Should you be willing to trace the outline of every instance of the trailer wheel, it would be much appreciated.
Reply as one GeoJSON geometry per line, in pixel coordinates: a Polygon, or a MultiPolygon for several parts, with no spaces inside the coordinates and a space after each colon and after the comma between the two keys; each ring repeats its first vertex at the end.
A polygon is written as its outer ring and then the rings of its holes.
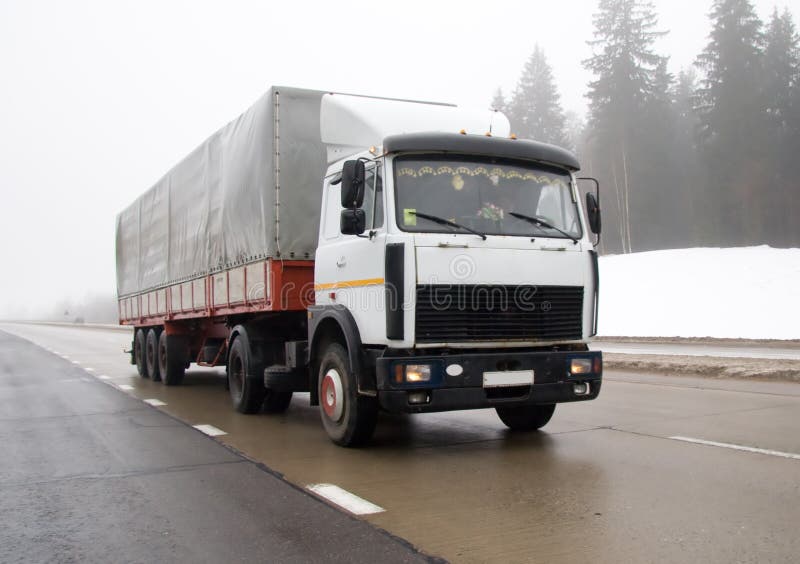
{"type": "Polygon", "coordinates": [[[550,420],[555,410],[555,404],[550,404],[546,405],[539,405],[504,407],[496,407],[496,412],[503,423],[512,430],[521,431],[530,431],[537,430],[546,425],[550,420]]]}
{"type": "Polygon", "coordinates": [[[159,337],[158,346],[158,361],[160,374],[162,383],[168,386],[180,385],[183,380],[185,372],[187,357],[187,348],[185,338],[181,336],[173,335],[168,335],[164,330],[159,337]]]}
{"type": "Polygon", "coordinates": [[[227,366],[229,389],[234,409],[241,413],[251,414],[259,412],[264,402],[266,391],[263,384],[263,365],[254,358],[247,336],[239,333],[234,339],[230,348],[227,366]]]}
{"type": "Polygon", "coordinates": [[[152,328],[147,331],[145,347],[145,359],[147,368],[147,372],[150,378],[154,381],[160,381],[160,377],[158,361],[158,346],[159,334],[157,328],[152,328]]]}
{"type": "Polygon", "coordinates": [[[291,391],[287,392],[281,391],[267,390],[263,405],[263,409],[265,413],[282,413],[287,410],[290,404],[293,394],[291,391]]]}
{"type": "Polygon", "coordinates": [[[136,329],[134,340],[134,357],[138,375],[144,378],[148,378],[147,364],[145,358],[146,339],[145,332],[142,328],[136,329]]]}
{"type": "Polygon", "coordinates": [[[331,440],[341,446],[356,446],[366,443],[372,436],[377,420],[377,403],[376,398],[359,395],[354,377],[350,369],[350,364],[347,352],[339,343],[333,342],[326,347],[319,367],[318,388],[322,423],[331,440]]]}

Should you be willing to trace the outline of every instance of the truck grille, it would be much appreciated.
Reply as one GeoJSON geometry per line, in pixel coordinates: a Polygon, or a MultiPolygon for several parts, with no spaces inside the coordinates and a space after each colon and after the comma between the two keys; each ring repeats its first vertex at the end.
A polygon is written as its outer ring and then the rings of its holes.
{"type": "Polygon", "coordinates": [[[583,287],[573,286],[450,285],[417,285],[417,297],[416,320],[416,341],[423,343],[506,340],[511,341],[574,340],[582,338],[583,287]]]}

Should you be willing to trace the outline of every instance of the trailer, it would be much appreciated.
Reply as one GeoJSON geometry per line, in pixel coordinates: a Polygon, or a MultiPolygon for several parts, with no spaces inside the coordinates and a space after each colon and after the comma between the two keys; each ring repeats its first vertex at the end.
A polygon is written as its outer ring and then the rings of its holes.
{"type": "Polygon", "coordinates": [[[274,86],[247,111],[207,139],[116,217],[117,286],[120,324],[134,326],[131,360],[142,377],[178,386],[191,364],[225,367],[233,408],[243,413],[286,411],[295,392],[310,392],[311,405],[321,405],[322,424],[335,444],[360,445],[371,437],[379,411],[416,412],[493,407],[511,429],[538,429],[548,422],[557,403],[597,398],[602,380],[602,356],[586,346],[595,332],[599,283],[594,236],[600,232],[599,193],[590,191],[583,202],[577,187],[578,160],[562,148],[510,137],[508,120],[498,112],[469,111],[453,105],[351,95],[274,86]]]}

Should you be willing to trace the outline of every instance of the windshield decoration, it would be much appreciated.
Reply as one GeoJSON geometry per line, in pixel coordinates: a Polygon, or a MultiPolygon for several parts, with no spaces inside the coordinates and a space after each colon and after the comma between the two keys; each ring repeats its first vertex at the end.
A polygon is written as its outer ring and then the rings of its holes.
{"type": "Polygon", "coordinates": [[[401,229],[415,232],[472,233],[481,235],[499,235],[578,239],[582,236],[577,206],[572,192],[571,175],[566,171],[553,167],[520,161],[507,161],[479,157],[427,156],[399,156],[395,162],[395,170],[397,222],[401,229]]]}
{"type": "Polygon", "coordinates": [[[495,186],[501,179],[517,179],[545,184],[553,184],[567,186],[564,179],[559,177],[545,174],[538,174],[532,171],[520,171],[515,169],[505,170],[495,167],[490,170],[483,166],[477,166],[473,168],[462,166],[455,167],[449,166],[440,166],[435,168],[430,166],[422,166],[416,170],[409,167],[403,167],[398,170],[398,177],[410,176],[416,178],[428,175],[437,176],[447,174],[453,176],[453,185],[456,190],[461,190],[463,186],[463,174],[470,177],[481,176],[489,178],[495,186]]]}

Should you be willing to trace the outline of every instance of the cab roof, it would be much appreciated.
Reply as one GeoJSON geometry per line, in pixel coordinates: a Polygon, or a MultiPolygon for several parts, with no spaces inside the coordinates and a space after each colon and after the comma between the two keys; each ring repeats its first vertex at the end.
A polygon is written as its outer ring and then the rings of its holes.
{"type": "Polygon", "coordinates": [[[552,145],[534,141],[481,135],[472,135],[453,133],[430,132],[393,135],[386,137],[383,142],[384,153],[405,152],[426,152],[468,154],[537,161],[563,167],[573,171],[580,170],[580,164],[573,153],[565,149],[552,145]]]}

